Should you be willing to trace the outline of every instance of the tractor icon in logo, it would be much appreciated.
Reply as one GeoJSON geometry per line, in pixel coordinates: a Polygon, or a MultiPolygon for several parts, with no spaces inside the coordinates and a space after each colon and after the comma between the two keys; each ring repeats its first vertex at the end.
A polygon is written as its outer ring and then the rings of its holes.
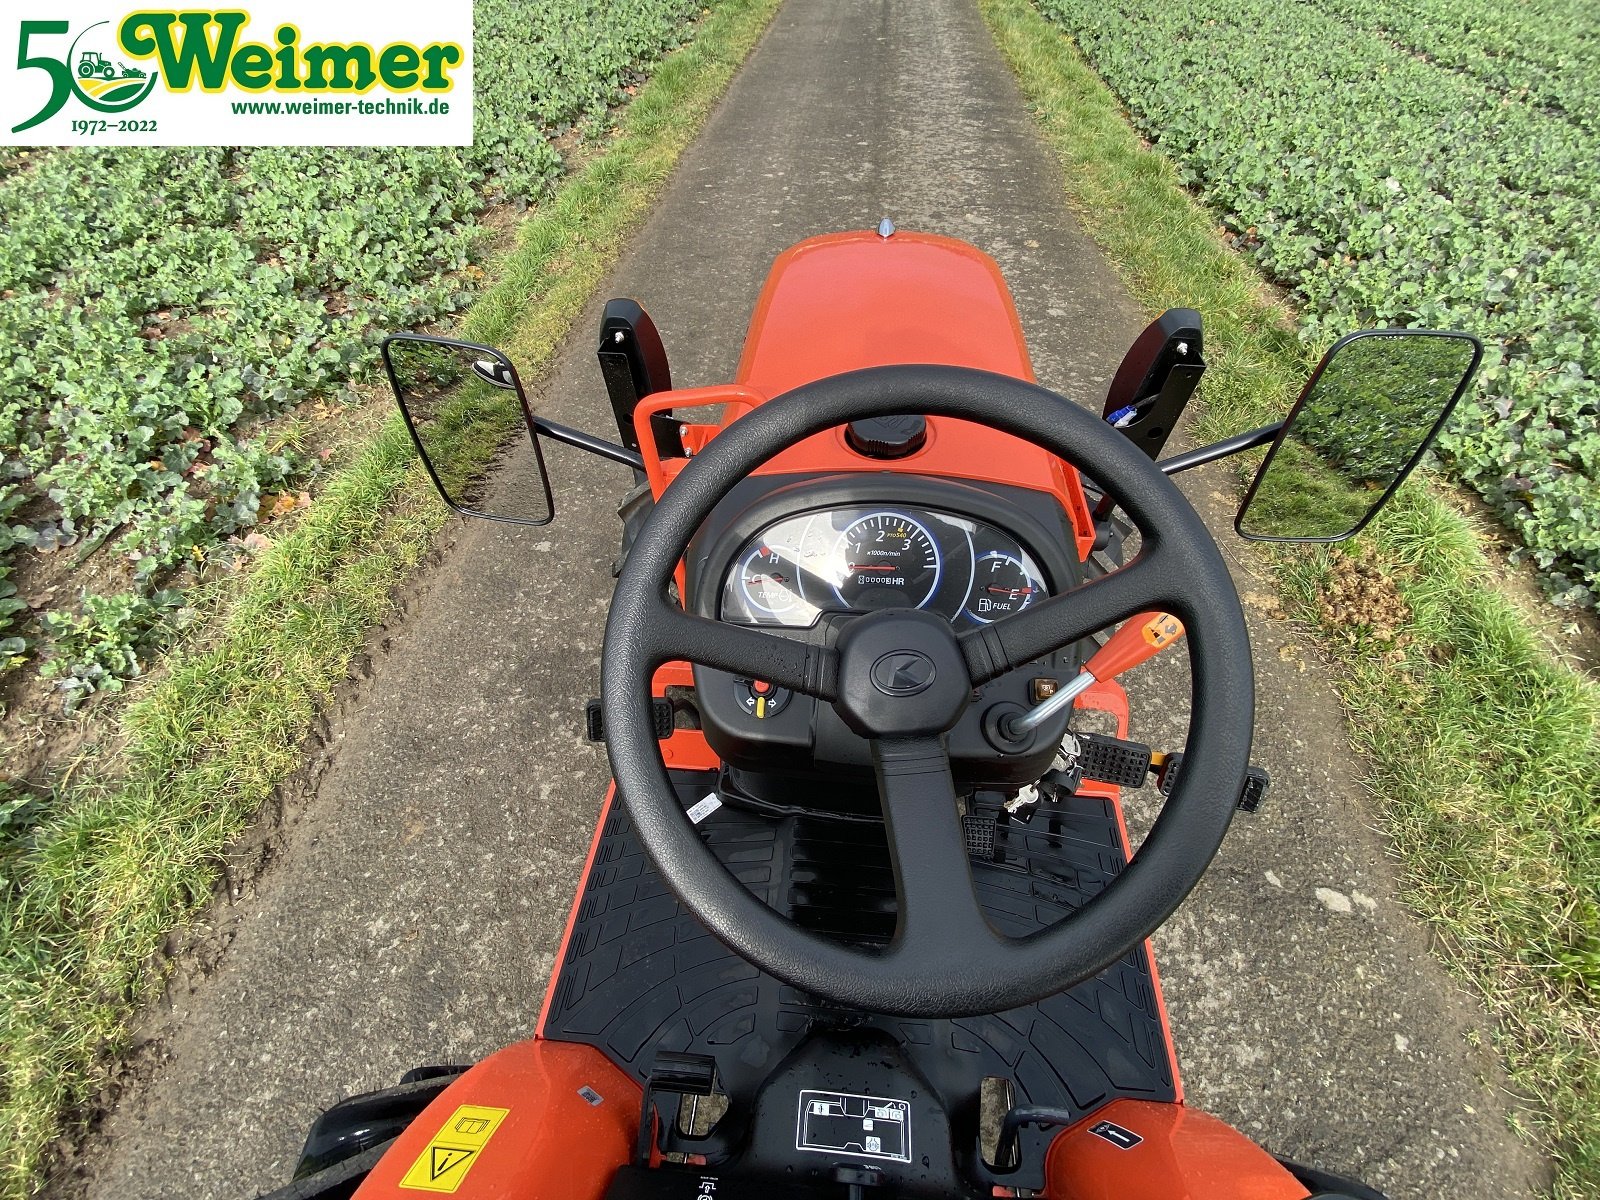
{"type": "Polygon", "coordinates": [[[76,72],[81,80],[97,76],[103,81],[110,82],[117,78],[130,79],[144,79],[147,72],[118,63],[120,74],[105,55],[99,51],[89,50],[82,53],[76,72]]]}
{"type": "Polygon", "coordinates": [[[69,52],[69,62],[75,61],[73,90],[84,104],[102,113],[118,113],[132,108],[148,96],[156,81],[143,70],[113,59],[112,54],[119,50],[109,22],[102,22],[84,31],[75,39],[69,52]]]}

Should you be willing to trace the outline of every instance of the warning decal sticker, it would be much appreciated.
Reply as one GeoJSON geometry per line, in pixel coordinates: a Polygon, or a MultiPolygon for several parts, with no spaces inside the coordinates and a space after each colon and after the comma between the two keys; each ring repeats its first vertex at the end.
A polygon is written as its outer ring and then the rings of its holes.
{"type": "Polygon", "coordinates": [[[449,1118],[428,1144],[398,1184],[402,1188],[437,1193],[451,1194],[457,1191],[480,1154],[508,1113],[508,1109],[462,1104],[449,1118]]]}
{"type": "Polygon", "coordinates": [[[1108,1120],[1102,1120],[1090,1128],[1088,1132],[1123,1150],[1130,1150],[1142,1143],[1144,1139],[1139,1135],[1108,1120]]]}
{"type": "Polygon", "coordinates": [[[910,1105],[906,1100],[807,1090],[801,1090],[799,1097],[796,1149],[905,1162],[910,1162],[910,1105]]]}

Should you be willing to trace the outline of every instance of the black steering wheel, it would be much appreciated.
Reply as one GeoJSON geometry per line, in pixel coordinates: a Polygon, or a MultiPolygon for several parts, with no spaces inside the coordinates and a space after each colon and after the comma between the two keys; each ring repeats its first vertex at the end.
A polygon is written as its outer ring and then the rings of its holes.
{"type": "Polygon", "coordinates": [[[1230,823],[1250,758],[1254,699],[1250,647],[1239,600],[1221,555],[1197,513],[1150,460],[1109,424],[1045,389],[1017,379],[961,367],[883,366],[822,379],[767,402],[720,432],[664,490],[631,550],[616,586],[606,631],[602,675],[610,758],[618,789],[646,848],[672,892],[726,945],[775,977],[836,1003],[874,1012],[928,1018],[997,1012],[1043,999],[1088,978],[1127,953],[1166,919],[1205,873],[1230,823]],[[958,637],[947,621],[915,610],[883,610],[851,620],[831,649],[696,616],[673,604],[667,590],[678,562],[712,508],[755,468],[804,437],[863,418],[907,412],[954,417],[984,424],[1036,443],[1107,486],[1143,535],[1138,557],[1113,573],[958,637]],[[1185,623],[1192,678],[1192,713],[1182,773],[1134,860],[1102,892],[1069,916],[1024,938],[1007,937],[990,927],[975,892],[943,735],[957,722],[977,686],[1146,609],[1174,612],[1185,623]],[[651,720],[650,687],[656,667],[679,659],[772,682],[827,702],[871,744],[897,891],[898,923],[884,948],[856,948],[803,929],[762,902],[721,865],[694,828],[666,774],[651,720]]]}

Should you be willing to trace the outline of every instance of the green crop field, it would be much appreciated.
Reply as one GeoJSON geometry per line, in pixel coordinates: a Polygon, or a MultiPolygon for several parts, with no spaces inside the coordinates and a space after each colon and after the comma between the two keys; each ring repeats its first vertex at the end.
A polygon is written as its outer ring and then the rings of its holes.
{"type": "MultiPolygon", "coordinates": [[[[0,155],[0,198],[43,230],[43,219],[8,192],[52,171],[76,188],[77,220],[102,231],[106,253],[60,251],[55,274],[42,270],[28,304],[4,309],[37,337],[80,331],[66,363],[28,350],[48,379],[6,377],[6,416],[29,455],[10,477],[17,539],[68,542],[54,551],[11,548],[17,577],[32,594],[46,570],[75,590],[91,579],[105,600],[60,606],[64,618],[99,627],[98,645],[128,644],[130,608],[157,644],[175,609],[192,601],[206,618],[129,700],[74,721],[42,720],[33,677],[15,669],[2,684],[34,705],[8,714],[0,739],[37,720],[57,757],[34,777],[0,782],[0,1198],[34,1196],[115,1093],[134,1015],[167,976],[168,936],[210,905],[230,846],[304,760],[305,740],[370,631],[394,611],[394,589],[415,569],[446,520],[393,406],[381,401],[320,425],[342,390],[370,376],[374,342],[386,324],[434,323],[506,349],[531,377],[544,371],[780,1],[548,0],[513,11],[508,0],[477,0],[475,30],[479,69],[477,150],[467,153],[0,155]],[[132,412],[165,412],[157,445],[207,467],[126,495],[129,508],[66,528],[49,480],[71,470],[144,463],[144,443],[126,453],[132,412]],[[198,255],[173,271],[145,243],[164,236],[167,258],[208,236],[225,246],[244,238],[246,216],[281,204],[280,227],[315,243],[308,253],[279,242],[246,242],[257,263],[240,278],[208,272],[206,303],[157,309],[171,319],[151,351],[127,340],[154,312],[127,300],[212,270],[198,255]],[[156,505],[182,512],[186,497],[200,502],[192,543],[208,563],[248,548],[256,560],[227,587],[195,587],[187,564],[137,573],[156,505]],[[298,446],[286,433],[296,423],[339,430],[336,454],[305,513],[291,522],[272,517],[274,488],[302,488],[315,440],[298,446]],[[289,463],[285,481],[230,494],[211,480],[224,443],[289,463]],[[94,180],[149,182],[145,205],[186,213],[187,232],[153,221],[94,180]],[[122,368],[122,390],[90,389],[90,329],[123,341],[124,357],[102,348],[96,361],[122,368]],[[209,386],[242,361],[267,382],[233,393],[209,386]],[[120,254],[143,257],[100,291],[84,282],[120,254]],[[193,422],[219,391],[240,401],[203,432],[193,422]],[[321,330],[279,343],[261,328],[298,329],[289,310],[321,330]],[[193,215],[208,194],[235,225],[208,224],[193,215]],[[159,186],[187,162],[186,191],[159,186]],[[125,364],[148,352],[150,369],[141,377],[125,364]],[[349,343],[339,367],[320,353],[349,343]],[[119,588],[107,561],[128,567],[119,588]],[[245,533],[253,516],[267,536],[245,533]]],[[[30,662],[77,662],[61,637],[42,636],[30,662]]],[[[15,253],[28,239],[0,224],[0,255],[15,253]]],[[[30,192],[49,213],[67,204],[46,189],[30,192]]],[[[52,676],[96,687],[118,677],[52,676]]],[[[1,739],[4,772],[18,770],[1,739]]],[[[43,624],[24,614],[30,640],[43,624]]]]}
{"type": "Polygon", "coordinates": [[[321,464],[289,410],[317,398],[336,404],[370,371],[383,333],[442,319],[471,300],[490,239],[479,218],[490,205],[524,206],[545,196],[564,169],[555,141],[575,125],[592,130],[648,63],[676,44],[700,6],[692,0],[478,0],[475,11],[477,121],[474,146],[456,149],[92,149],[0,154],[0,584],[0,672],[36,670],[54,682],[68,708],[95,690],[116,690],[185,616],[185,587],[200,571],[225,569],[247,555],[251,527],[295,505],[321,464]]]}
{"type": "Polygon", "coordinates": [[[1478,494],[1516,535],[1557,604],[1594,607],[1600,598],[1600,237],[1600,4],[1577,0],[1037,0],[1042,12],[1069,33],[1127,108],[1137,127],[1180,167],[1186,181],[1220,214],[1229,236],[1298,302],[1307,339],[1320,346],[1360,326],[1459,327],[1481,335],[1490,346],[1478,391],[1453,423],[1442,445],[1446,468],[1478,494]]]}

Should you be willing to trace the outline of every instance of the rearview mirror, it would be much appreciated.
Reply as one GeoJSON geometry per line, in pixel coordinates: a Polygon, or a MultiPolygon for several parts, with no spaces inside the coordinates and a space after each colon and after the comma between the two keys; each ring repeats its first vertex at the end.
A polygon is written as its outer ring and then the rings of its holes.
{"type": "Polygon", "coordinates": [[[1327,352],[1271,446],[1239,509],[1234,527],[1250,540],[1336,542],[1351,537],[1365,526],[1420,461],[1469,385],[1483,353],[1476,337],[1456,332],[1376,330],[1347,335],[1327,352]]]}
{"type": "Polygon", "coordinates": [[[416,334],[395,334],[383,342],[383,356],[390,381],[409,431],[433,483],[447,504],[460,514],[522,524],[546,525],[554,518],[553,497],[532,415],[513,364],[498,350],[471,343],[416,334]],[[528,444],[515,436],[519,425],[528,432],[528,444]]]}

